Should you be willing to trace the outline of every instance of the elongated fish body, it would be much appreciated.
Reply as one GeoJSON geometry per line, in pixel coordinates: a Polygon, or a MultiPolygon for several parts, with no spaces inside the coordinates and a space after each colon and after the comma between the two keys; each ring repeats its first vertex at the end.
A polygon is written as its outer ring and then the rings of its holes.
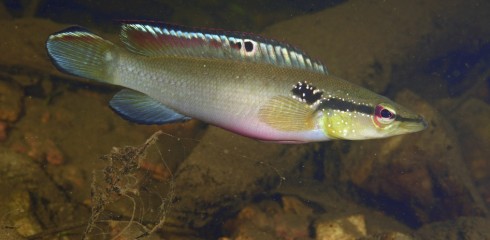
{"type": "Polygon", "coordinates": [[[126,119],[143,124],[162,124],[195,118],[251,138],[267,141],[295,143],[341,139],[364,139],[385,137],[422,130],[427,126],[423,118],[386,98],[328,74],[325,66],[311,59],[299,50],[255,35],[185,28],[162,24],[151,24],[132,22],[122,24],[121,37],[124,47],[118,46],[82,28],[73,27],[50,36],[47,42],[48,53],[59,69],[75,75],[121,86],[126,88],[114,96],[110,103],[111,107],[126,119]]]}
{"type": "MultiPolygon", "coordinates": [[[[270,66],[247,63],[233,62],[221,60],[172,58],[172,60],[165,58],[153,62],[147,59],[124,58],[124,64],[118,65],[120,75],[116,75],[116,84],[143,92],[173,109],[178,109],[183,115],[190,116],[243,135],[270,141],[280,139],[295,140],[299,138],[305,141],[325,140],[325,136],[320,128],[313,131],[309,130],[303,131],[283,131],[275,129],[260,121],[259,110],[270,99],[278,95],[287,96],[295,81],[288,80],[292,73],[298,76],[305,73],[301,71],[283,71],[287,69],[275,68],[270,66]],[[141,63],[140,71],[128,66],[133,66],[141,63]],[[145,74],[147,78],[154,79],[151,84],[146,81],[145,74]],[[279,91],[267,91],[272,87],[277,88],[279,91]],[[279,81],[271,82],[274,78],[279,81]],[[254,71],[248,71],[251,67],[254,71]],[[143,79],[136,82],[135,79],[143,79]],[[199,89],[199,92],[192,89],[199,89]]],[[[318,75],[313,73],[307,73],[307,75],[318,75]]]]}

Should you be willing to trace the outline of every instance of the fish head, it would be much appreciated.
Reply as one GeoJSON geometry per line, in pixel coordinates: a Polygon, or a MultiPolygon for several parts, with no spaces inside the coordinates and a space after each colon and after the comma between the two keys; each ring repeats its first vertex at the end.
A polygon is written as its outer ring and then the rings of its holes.
{"type": "Polygon", "coordinates": [[[427,127],[427,123],[422,116],[394,102],[389,99],[378,95],[374,93],[370,93],[368,98],[363,98],[363,100],[351,101],[346,100],[346,98],[326,99],[325,102],[319,104],[319,109],[317,117],[319,124],[327,136],[332,139],[360,140],[365,139],[383,138],[398,135],[421,131],[427,127]]]}

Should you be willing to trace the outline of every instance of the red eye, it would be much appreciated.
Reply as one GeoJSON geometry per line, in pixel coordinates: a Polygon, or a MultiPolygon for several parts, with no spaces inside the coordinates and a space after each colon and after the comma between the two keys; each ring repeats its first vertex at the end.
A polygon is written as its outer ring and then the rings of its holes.
{"type": "Polygon", "coordinates": [[[382,127],[393,122],[396,116],[395,112],[391,109],[380,104],[376,106],[375,111],[374,121],[378,127],[382,127]]]}

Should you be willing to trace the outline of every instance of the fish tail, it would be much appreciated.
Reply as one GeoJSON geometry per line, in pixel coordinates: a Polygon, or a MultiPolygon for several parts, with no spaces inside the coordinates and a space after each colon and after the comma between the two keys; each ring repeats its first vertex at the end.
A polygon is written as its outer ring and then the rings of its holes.
{"type": "Polygon", "coordinates": [[[105,82],[113,82],[112,73],[111,69],[116,58],[117,54],[117,47],[112,43],[94,34],[83,28],[75,26],[66,29],[60,32],[51,35],[46,42],[47,51],[50,57],[58,69],[67,73],[82,77],[105,82]]]}

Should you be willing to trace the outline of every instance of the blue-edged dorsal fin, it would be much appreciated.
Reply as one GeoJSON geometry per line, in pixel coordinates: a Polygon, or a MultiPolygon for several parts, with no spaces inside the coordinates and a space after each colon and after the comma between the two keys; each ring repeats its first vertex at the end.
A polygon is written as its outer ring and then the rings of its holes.
{"type": "Polygon", "coordinates": [[[189,28],[173,25],[161,23],[135,22],[123,23],[120,37],[122,41],[129,50],[136,53],[147,56],[185,56],[203,58],[213,58],[234,60],[270,64],[278,66],[304,69],[325,74],[327,74],[327,68],[318,61],[313,60],[302,51],[287,44],[281,43],[277,41],[252,34],[226,31],[195,28],[189,28]]]}
{"type": "Polygon", "coordinates": [[[123,89],[116,94],[110,101],[110,105],[112,109],[126,119],[141,124],[162,124],[185,121],[190,119],[189,117],[182,115],[167,107],[158,101],[143,93],[127,89],[123,89]]]}

